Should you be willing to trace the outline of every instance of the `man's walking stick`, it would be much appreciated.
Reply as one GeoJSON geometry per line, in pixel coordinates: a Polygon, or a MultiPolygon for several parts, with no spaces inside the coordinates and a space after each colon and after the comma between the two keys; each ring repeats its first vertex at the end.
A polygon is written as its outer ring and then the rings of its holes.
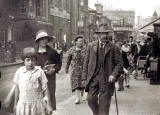
{"type": "MultiPolygon", "coordinates": [[[[117,98],[116,87],[115,89],[115,97],[116,107],[117,115],[119,115],[118,106],[117,98]]],[[[114,84],[115,86],[115,83],[114,84]]]]}

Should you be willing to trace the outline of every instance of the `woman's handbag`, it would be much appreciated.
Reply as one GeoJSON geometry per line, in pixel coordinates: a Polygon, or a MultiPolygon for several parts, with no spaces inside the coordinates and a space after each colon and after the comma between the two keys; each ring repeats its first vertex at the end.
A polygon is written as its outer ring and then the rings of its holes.
{"type": "Polygon", "coordinates": [[[15,112],[13,111],[14,105],[14,101],[15,91],[15,87],[17,86],[13,86],[5,99],[3,104],[2,107],[7,111],[11,113],[15,112]]]}
{"type": "Polygon", "coordinates": [[[48,75],[54,75],[55,73],[55,64],[47,64],[49,65],[45,65],[43,69],[47,76],[48,75]]]}

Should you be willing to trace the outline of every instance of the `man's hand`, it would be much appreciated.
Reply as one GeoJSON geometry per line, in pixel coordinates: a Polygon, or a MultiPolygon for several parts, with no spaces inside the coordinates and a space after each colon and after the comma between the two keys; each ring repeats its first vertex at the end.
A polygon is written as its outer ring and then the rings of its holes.
{"type": "Polygon", "coordinates": [[[110,83],[114,83],[115,81],[115,77],[112,75],[109,76],[109,81],[110,83]]]}

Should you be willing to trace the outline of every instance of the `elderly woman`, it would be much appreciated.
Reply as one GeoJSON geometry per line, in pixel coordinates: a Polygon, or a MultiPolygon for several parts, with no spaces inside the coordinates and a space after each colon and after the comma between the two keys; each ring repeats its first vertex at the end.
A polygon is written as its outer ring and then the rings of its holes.
{"type": "Polygon", "coordinates": [[[66,70],[66,72],[67,74],[69,69],[70,63],[72,67],[71,80],[72,92],[76,92],[76,97],[75,104],[79,104],[81,99],[81,91],[85,88],[83,87],[82,86],[81,79],[83,62],[84,62],[85,51],[83,47],[83,37],[82,35],[78,35],[74,40],[75,44],[75,46],[71,47],[69,51],[67,62],[65,70],[66,70]]]}

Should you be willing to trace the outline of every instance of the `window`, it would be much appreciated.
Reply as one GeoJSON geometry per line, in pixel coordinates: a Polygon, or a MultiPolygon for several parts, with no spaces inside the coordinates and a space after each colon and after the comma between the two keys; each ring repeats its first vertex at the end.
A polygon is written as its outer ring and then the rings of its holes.
{"type": "Polygon", "coordinates": [[[20,12],[22,13],[26,13],[27,11],[27,1],[26,0],[22,0],[21,2],[20,0],[20,12]]]}
{"type": "Polygon", "coordinates": [[[47,7],[47,0],[36,0],[36,16],[41,16],[46,17],[47,7]]]}
{"type": "Polygon", "coordinates": [[[80,2],[81,7],[82,6],[84,6],[84,1],[82,0],[80,2]]]}
{"type": "Polygon", "coordinates": [[[36,15],[39,16],[41,15],[41,2],[40,1],[42,0],[36,0],[36,15]]]}
{"type": "Polygon", "coordinates": [[[56,0],[56,7],[60,8],[61,10],[63,7],[62,8],[63,4],[62,6],[63,1],[61,0],[56,0]]]}

